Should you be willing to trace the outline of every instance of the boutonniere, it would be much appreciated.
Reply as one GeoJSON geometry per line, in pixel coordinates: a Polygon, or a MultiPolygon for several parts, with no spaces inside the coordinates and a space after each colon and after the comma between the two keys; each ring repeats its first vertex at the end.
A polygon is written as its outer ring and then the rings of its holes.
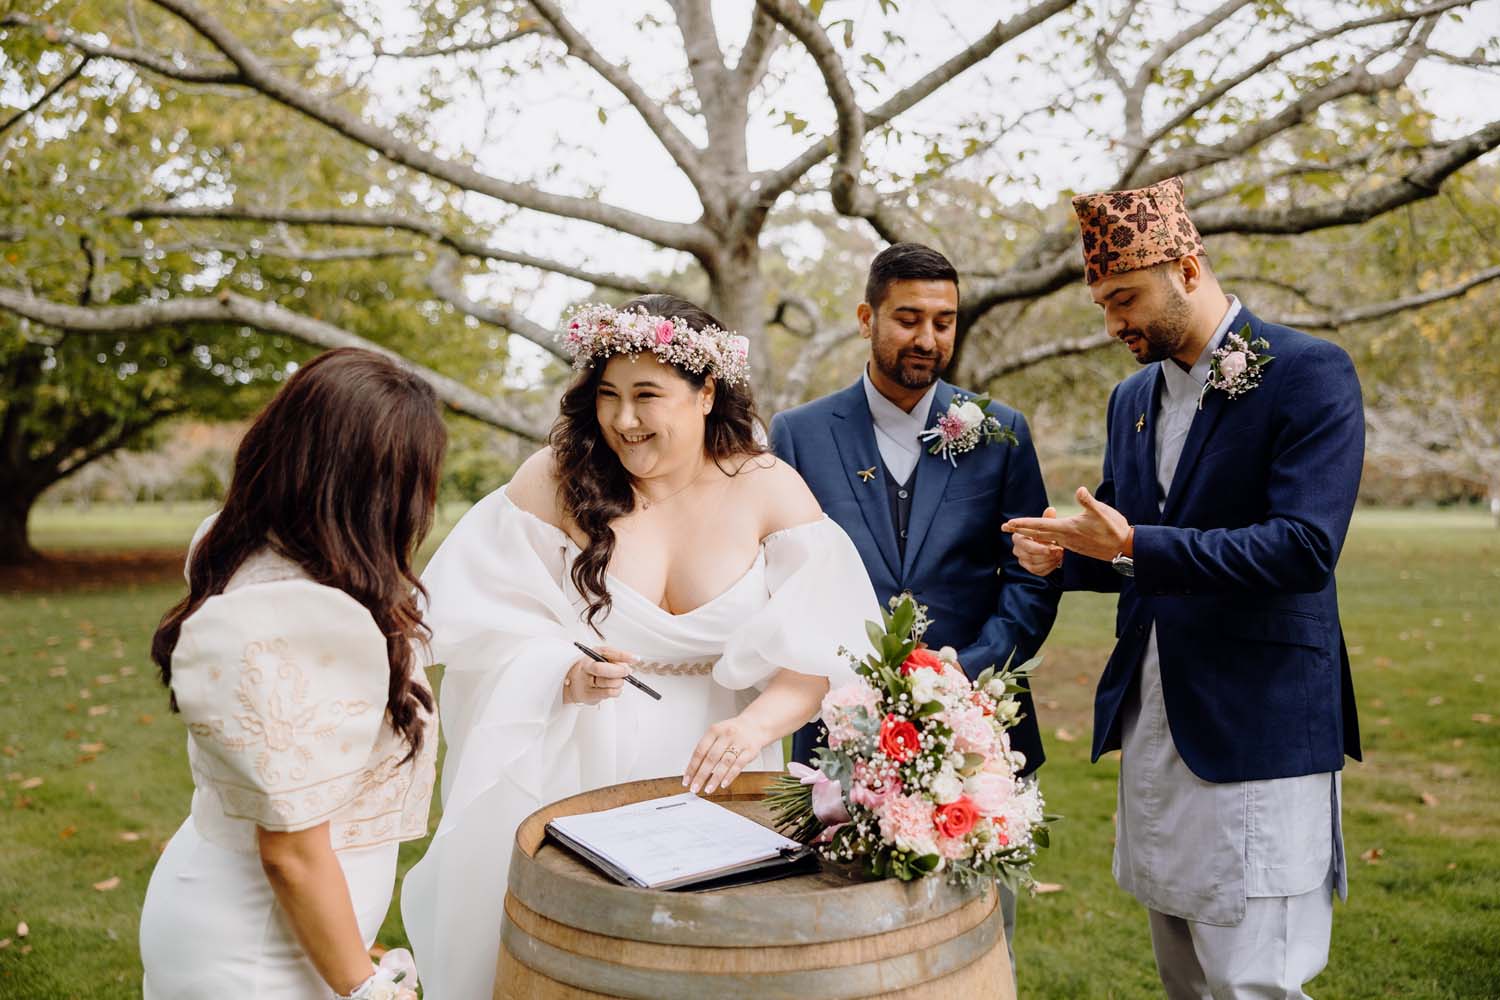
{"type": "Polygon", "coordinates": [[[1249,392],[1260,383],[1263,368],[1275,358],[1263,352],[1270,350],[1270,343],[1263,338],[1251,339],[1251,329],[1247,322],[1238,333],[1229,333],[1223,345],[1212,354],[1208,380],[1203,387],[1198,406],[1201,411],[1208,390],[1220,390],[1232,399],[1249,392]]]}
{"type": "Polygon", "coordinates": [[[1004,441],[1012,445],[1019,444],[1015,433],[985,411],[990,402],[987,396],[969,397],[956,393],[946,412],[939,417],[935,425],[918,435],[919,439],[929,444],[929,453],[943,457],[956,467],[956,456],[971,451],[979,445],[1004,441]]]}

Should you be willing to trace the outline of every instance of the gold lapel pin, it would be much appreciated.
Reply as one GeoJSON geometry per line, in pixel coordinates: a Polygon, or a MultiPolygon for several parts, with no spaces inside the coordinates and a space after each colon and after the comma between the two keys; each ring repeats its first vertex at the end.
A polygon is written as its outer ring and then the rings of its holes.
{"type": "Polygon", "coordinates": [[[857,474],[863,482],[867,483],[873,481],[876,476],[877,467],[868,467],[870,468],[857,470],[857,474]]]}
{"type": "Polygon", "coordinates": [[[1137,433],[1143,432],[1146,420],[1146,414],[1142,412],[1135,424],[1135,429],[1137,433]]]}

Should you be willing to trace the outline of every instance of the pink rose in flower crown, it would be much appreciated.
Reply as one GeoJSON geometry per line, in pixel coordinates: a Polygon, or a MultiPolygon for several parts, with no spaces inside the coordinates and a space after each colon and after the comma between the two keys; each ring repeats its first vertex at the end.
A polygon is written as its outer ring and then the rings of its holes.
{"type": "Polygon", "coordinates": [[[656,340],[658,344],[667,344],[671,342],[675,334],[675,328],[673,323],[668,320],[662,320],[656,326],[656,340]]]}
{"type": "Polygon", "coordinates": [[[968,797],[964,796],[954,801],[937,807],[933,815],[933,825],[944,837],[962,837],[973,828],[979,817],[979,813],[974,804],[968,797]]]}
{"type": "Polygon", "coordinates": [[[881,751],[892,760],[899,762],[905,762],[917,754],[920,748],[918,732],[914,724],[893,714],[887,714],[881,726],[879,743],[881,751]]]}
{"type": "Polygon", "coordinates": [[[918,669],[927,668],[939,673],[943,672],[945,668],[943,662],[938,655],[928,648],[919,648],[912,651],[900,667],[900,672],[904,675],[908,676],[918,669]]]}

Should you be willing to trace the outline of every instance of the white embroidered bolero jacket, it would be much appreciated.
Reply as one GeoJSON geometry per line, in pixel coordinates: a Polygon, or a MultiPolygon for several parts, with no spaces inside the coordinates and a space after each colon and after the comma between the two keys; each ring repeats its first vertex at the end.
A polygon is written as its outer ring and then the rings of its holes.
{"type": "MultiPolygon", "coordinates": [[[[343,591],[311,582],[296,564],[266,549],[246,560],[223,593],[207,599],[184,623],[172,659],[171,687],[189,731],[188,752],[195,788],[190,815],[202,837],[231,850],[255,851],[256,826],[275,831],[297,831],[329,822],[333,848],[343,850],[421,838],[426,834],[438,737],[437,720],[427,715],[420,753],[407,760],[409,747],[390,726],[386,710],[389,676],[385,638],[366,609],[343,591]]],[[[416,684],[428,684],[419,662],[414,674],[416,684]]]]}

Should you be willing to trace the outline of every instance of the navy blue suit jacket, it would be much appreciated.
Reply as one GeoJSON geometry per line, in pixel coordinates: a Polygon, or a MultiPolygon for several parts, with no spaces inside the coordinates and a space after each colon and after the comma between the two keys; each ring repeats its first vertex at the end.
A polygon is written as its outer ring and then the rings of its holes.
{"type": "MultiPolygon", "coordinates": [[[[1003,665],[1014,655],[1016,665],[1035,655],[1054,623],[1060,591],[1057,584],[1024,572],[1012,554],[1010,537],[998,529],[1009,517],[1040,516],[1048,503],[1027,423],[1019,412],[993,402],[987,411],[1015,432],[1020,444],[993,443],[957,457],[957,465],[924,451],[918,463],[904,560],[900,556],[883,473],[866,482],[857,470],[883,467],[862,380],[841,391],[776,415],[771,424],[771,443],[776,455],[798,470],[827,514],[842,527],[856,544],[880,601],[910,590],[933,621],[924,641],[933,647],[953,646],[971,678],[992,664],[1003,665]]],[[[1025,753],[1027,773],[1041,764],[1045,756],[1029,691],[1020,696],[1025,717],[1011,733],[1013,748],[1025,753]]],[[[947,410],[956,389],[939,381],[926,426],[947,410]]],[[[813,745],[814,727],[806,727],[794,741],[794,756],[806,762],[813,745]]]]}
{"type": "Polygon", "coordinates": [[[1150,627],[1156,625],[1163,696],[1172,737],[1183,760],[1197,776],[1211,782],[1258,780],[1339,770],[1345,754],[1360,758],[1359,737],[1352,682],[1338,611],[1334,572],[1356,499],[1363,463],[1364,421],[1359,382],[1349,355],[1331,343],[1258,319],[1242,308],[1232,327],[1268,340],[1272,357],[1258,386],[1235,399],[1210,389],[1193,421],[1163,509],[1159,510],[1154,431],[1163,376],[1154,364],[1118,384],[1109,400],[1106,454],[1097,498],[1121,511],[1134,527],[1134,579],[1122,578],[1105,562],[1068,554],[1060,573],[1065,589],[1119,591],[1115,646],[1096,694],[1093,758],[1121,746],[1121,706],[1136,683],[1150,627]]]}

